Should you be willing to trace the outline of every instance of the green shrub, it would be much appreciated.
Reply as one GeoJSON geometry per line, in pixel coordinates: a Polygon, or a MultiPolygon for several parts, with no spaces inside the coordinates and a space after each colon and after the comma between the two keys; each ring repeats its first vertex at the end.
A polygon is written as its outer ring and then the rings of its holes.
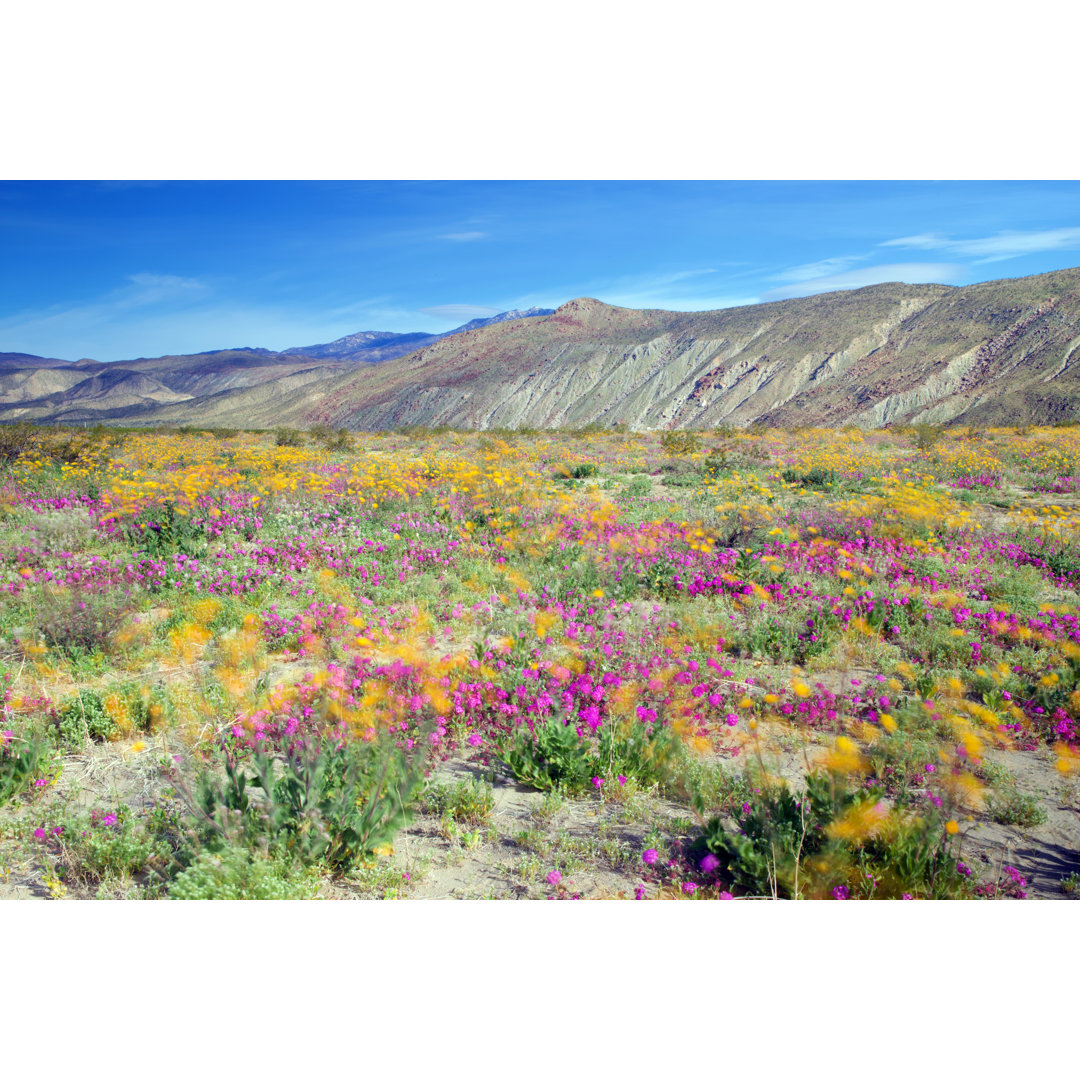
{"type": "Polygon", "coordinates": [[[66,652],[107,652],[112,638],[131,609],[131,601],[127,596],[109,593],[96,593],[46,589],[42,594],[34,615],[34,628],[49,648],[66,652]]]}
{"type": "Polygon", "coordinates": [[[699,435],[691,431],[674,430],[665,432],[660,436],[660,446],[664,453],[670,456],[684,456],[699,452],[701,448],[701,439],[699,435]]]}
{"type": "Polygon", "coordinates": [[[194,524],[189,516],[179,513],[172,503],[167,502],[144,511],[135,521],[127,525],[126,534],[130,543],[151,557],[180,553],[197,557],[204,555],[207,547],[206,540],[202,527],[194,524]]]}
{"type": "Polygon", "coordinates": [[[315,739],[305,746],[292,746],[280,759],[259,746],[250,757],[250,771],[227,755],[224,779],[207,773],[201,778],[197,801],[203,823],[211,825],[207,838],[224,838],[234,843],[238,830],[248,844],[262,838],[276,855],[308,865],[319,861],[337,872],[345,872],[377,848],[389,844],[410,818],[410,803],[423,781],[423,761],[418,753],[409,758],[398,748],[351,738],[341,744],[331,739],[315,739]],[[262,789],[264,798],[253,800],[250,788],[262,789]]]}
{"type": "Polygon", "coordinates": [[[988,801],[988,809],[993,820],[1001,824],[1018,826],[1022,828],[1031,828],[1045,823],[1049,815],[1036,796],[1019,792],[1015,788],[1009,787],[1003,791],[992,795],[988,801]]]}
{"type": "Polygon", "coordinates": [[[21,738],[12,730],[2,730],[0,734],[0,806],[30,788],[32,784],[44,774],[44,770],[50,759],[48,749],[43,741],[33,737],[21,738]]]}
{"type": "Polygon", "coordinates": [[[580,462],[572,466],[570,470],[570,474],[572,478],[577,479],[589,478],[597,476],[600,470],[597,464],[589,462],[580,462]]]}
{"type": "Polygon", "coordinates": [[[154,861],[166,862],[173,856],[169,846],[145,827],[144,823],[133,816],[129,807],[121,803],[112,811],[96,810],[61,819],[59,824],[47,828],[51,855],[55,862],[58,875],[67,883],[92,884],[127,879],[148,869],[154,861]]]}
{"type": "Polygon", "coordinates": [[[425,802],[432,812],[445,816],[459,823],[471,825],[486,825],[490,822],[491,814],[494,808],[494,794],[490,784],[477,780],[462,780],[451,786],[435,785],[425,794],[425,802]]]}
{"type": "Polygon", "coordinates": [[[642,786],[669,782],[682,753],[682,744],[670,728],[658,723],[650,727],[633,721],[621,723],[611,720],[601,725],[595,738],[579,736],[574,723],[564,724],[560,717],[553,716],[534,726],[533,733],[521,727],[504,744],[501,751],[503,760],[518,780],[542,790],[559,789],[571,794],[586,790],[597,779],[603,782],[616,781],[619,775],[642,786]]]}
{"type": "Polygon", "coordinates": [[[586,741],[578,736],[574,727],[563,723],[559,717],[553,716],[534,726],[534,730],[530,733],[527,728],[519,728],[502,750],[503,759],[517,780],[543,790],[561,788],[571,792],[584,790],[594,773],[592,758],[586,741]]]}
{"type": "Polygon", "coordinates": [[[84,687],[65,700],[55,713],[60,737],[63,741],[76,746],[81,745],[88,739],[103,741],[117,738],[121,732],[106,710],[101,697],[96,691],[84,687]]]}
{"type": "Polygon", "coordinates": [[[309,899],[315,896],[318,888],[311,879],[288,864],[241,846],[228,846],[219,851],[203,850],[191,865],[177,876],[168,889],[169,898],[175,900],[280,900],[309,899]]]}
{"type": "Polygon", "coordinates": [[[810,773],[801,792],[793,793],[785,783],[769,782],[738,813],[733,831],[720,815],[707,822],[696,851],[711,853],[734,885],[749,894],[784,897],[873,896],[898,899],[902,894],[937,899],[964,895],[968,889],[967,878],[959,871],[951,840],[938,817],[919,817],[888,810],[872,793],[824,773],[810,773]],[[877,826],[859,828],[852,822],[873,821],[877,826]]]}
{"type": "Polygon", "coordinates": [[[302,445],[304,440],[301,432],[294,428],[288,427],[277,427],[274,432],[274,437],[275,445],[279,447],[298,447],[302,445]]]}

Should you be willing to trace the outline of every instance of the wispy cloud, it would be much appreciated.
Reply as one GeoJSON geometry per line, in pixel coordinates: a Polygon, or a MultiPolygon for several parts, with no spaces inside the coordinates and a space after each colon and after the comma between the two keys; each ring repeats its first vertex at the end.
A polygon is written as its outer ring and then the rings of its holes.
{"type": "Polygon", "coordinates": [[[836,275],[846,272],[858,263],[870,257],[864,254],[833,257],[810,263],[792,267],[774,275],[771,280],[795,282],[807,281],[836,275]]]}
{"type": "Polygon", "coordinates": [[[468,231],[464,232],[451,233],[440,235],[438,239],[456,242],[469,242],[481,240],[487,238],[490,234],[480,231],[468,231]]]}
{"type": "Polygon", "coordinates": [[[488,306],[461,304],[450,304],[419,309],[421,313],[439,319],[469,321],[475,318],[489,317],[500,313],[502,309],[488,306]]]}
{"type": "Polygon", "coordinates": [[[869,267],[798,281],[766,291],[761,299],[769,301],[806,296],[827,292],[854,289],[885,282],[926,283],[939,283],[948,284],[959,280],[965,276],[966,271],[963,266],[949,263],[894,263],[869,267]]]}
{"type": "Polygon", "coordinates": [[[945,252],[956,255],[974,257],[977,263],[988,263],[1051,250],[1080,249],[1080,227],[1064,227],[1056,229],[1024,231],[1008,230],[984,237],[968,239],[952,239],[937,233],[925,233],[885,241],[880,246],[945,252]]]}
{"type": "MultiPolygon", "coordinates": [[[[257,346],[278,349],[332,339],[357,330],[357,318],[315,311],[295,312],[281,305],[253,304],[218,295],[213,287],[196,279],[164,274],[141,273],[129,276],[126,283],[88,302],[53,305],[0,318],[0,349],[74,360],[83,357],[112,361],[148,356],[190,353],[239,346],[257,346]]],[[[384,328],[387,312],[374,307],[369,312],[374,328],[384,328]]]]}

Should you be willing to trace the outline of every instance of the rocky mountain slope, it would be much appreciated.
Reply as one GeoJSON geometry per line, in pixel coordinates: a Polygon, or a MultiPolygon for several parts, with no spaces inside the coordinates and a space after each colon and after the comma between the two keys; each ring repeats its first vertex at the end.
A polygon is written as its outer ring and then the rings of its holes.
{"type": "MultiPolygon", "coordinates": [[[[169,400],[150,384],[125,385],[126,403],[93,415],[125,424],[181,423],[246,427],[326,423],[360,430],[446,424],[462,427],[543,427],[622,423],[633,428],[711,428],[721,424],[842,425],[880,426],[896,422],[1026,423],[1074,417],[1080,400],[1080,268],[962,287],[892,284],[718,311],[687,313],[616,308],[589,298],[573,300],[547,315],[492,320],[486,325],[435,340],[401,357],[371,364],[287,354],[217,353],[219,360],[191,366],[189,358],[164,358],[121,365],[151,377],[186,400],[169,400]]],[[[0,420],[72,416],[104,400],[59,387],[47,398],[27,399],[32,388],[0,382],[0,420]]]]}

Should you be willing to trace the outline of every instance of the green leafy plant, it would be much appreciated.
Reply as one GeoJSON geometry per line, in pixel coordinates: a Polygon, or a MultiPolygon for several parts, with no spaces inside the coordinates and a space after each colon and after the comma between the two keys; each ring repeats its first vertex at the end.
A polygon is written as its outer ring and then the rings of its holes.
{"type": "Polygon", "coordinates": [[[49,762],[49,753],[45,743],[41,740],[33,737],[21,738],[13,730],[0,731],[0,806],[28,789],[43,774],[45,765],[49,762]]]}
{"type": "Polygon", "coordinates": [[[119,728],[107,712],[101,697],[96,691],[84,687],[65,700],[56,711],[57,727],[61,740],[73,745],[81,745],[88,739],[99,741],[115,739],[121,734],[119,728]]]}
{"type": "Polygon", "coordinates": [[[169,898],[175,900],[280,900],[309,899],[317,894],[317,886],[310,876],[291,865],[244,846],[225,846],[217,851],[205,850],[200,852],[190,867],[179,873],[168,889],[169,898]]]}
{"type": "Polygon", "coordinates": [[[1001,824],[1018,826],[1022,828],[1032,828],[1045,823],[1048,816],[1046,810],[1035,795],[1023,793],[1010,786],[992,795],[988,801],[988,810],[994,821],[1001,824]]]}
{"type": "Polygon", "coordinates": [[[969,883],[959,867],[950,836],[936,816],[907,815],[887,810],[870,791],[852,786],[836,775],[820,772],[808,774],[802,792],[794,792],[783,782],[765,781],[736,817],[736,829],[730,829],[722,815],[708,821],[696,848],[713,854],[734,885],[750,894],[792,898],[871,895],[897,898],[904,893],[931,898],[945,898],[965,894],[969,883]]]}
{"type": "Polygon", "coordinates": [[[578,735],[574,727],[564,723],[560,717],[553,716],[535,725],[531,734],[526,728],[518,729],[501,751],[504,761],[518,780],[543,790],[561,788],[569,792],[584,790],[593,775],[593,760],[587,742],[578,735]]]}
{"type": "Polygon", "coordinates": [[[146,826],[144,821],[135,817],[127,805],[120,803],[111,811],[95,810],[61,818],[45,829],[48,856],[58,877],[68,884],[88,885],[126,880],[149,869],[153,863],[171,862],[172,852],[167,843],[146,826]]]}
{"type": "Polygon", "coordinates": [[[425,803],[431,811],[460,823],[477,826],[489,824],[494,805],[494,794],[490,784],[477,780],[462,780],[451,786],[436,784],[425,793],[425,803]]]}
{"type": "Polygon", "coordinates": [[[408,759],[400,748],[371,744],[359,739],[317,739],[305,746],[293,746],[280,758],[258,747],[250,757],[250,771],[227,754],[224,779],[204,773],[196,801],[203,823],[209,827],[208,839],[223,838],[234,840],[238,832],[248,838],[266,837],[274,853],[307,865],[320,861],[337,872],[345,872],[383,845],[388,845],[410,818],[410,802],[423,781],[422,761],[418,754],[408,759]],[[254,800],[251,789],[260,789],[264,797],[254,800]]]}
{"type": "Polygon", "coordinates": [[[570,467],[570,476],[575,479],[591,478],[597,476],[600,471],[599,465],[591,462],[579,462],[570,467]]]}

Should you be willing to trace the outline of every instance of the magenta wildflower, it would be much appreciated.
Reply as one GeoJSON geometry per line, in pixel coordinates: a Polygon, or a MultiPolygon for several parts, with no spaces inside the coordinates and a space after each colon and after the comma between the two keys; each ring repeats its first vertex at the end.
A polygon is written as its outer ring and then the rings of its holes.
{"type": "Polygon", "coordinates": [[[624,786],[627,781],[627,777],[620,774],[617,778],[618,782],[620,786],[624,786]]]}
{"type": "Polygon", "coordinates": [[[710,853],[705,856],[701,861],[700,866],[703,873],[710,874],[716,870],[719,865],[719,860],[715,855],[710,853]]]}
{"type": "Polygon", "coordinates": [[[110,813],[103,816],[101,820],[101,824],[108,826],[116,825],[118,820],[116,813],[110,813]]]}
{"type": "Polygon", "coordinates": [[[635,900],[639,900],[644,899],[645,895],[645,888],[640,886],[635,889],[635,900]]]}
{"type": "Polygon", "coordinates": [[[649,865],[655,864],[658,860],[659,856],[656,849],[648,849],[641,855],[644,862],[649,865]]]}
{"type": "Polygon", "coordinates": [[[847,886],[841,885],[833,888],[832,893],[833,898],[837,900],[846,900],[850,898],[850,891],[847,886]]]}
{"type": "Polygon", "coordinates": [[[44,840],[46,837],[46,833],[45,829],[40,827],[34,830],[33,835],[37,840],[44,840]]]}
{"type": "Polygon", "coordinates": [[[733,894],[727,891],[722,891],[719,895],[719,899],[724,900],[734,900],[733,894]]]}
{"type": "Polygon", "coordinates": [[[592,779],[593,786],[599,791],[604,783],[603,779],[595,775],[592,779]]]}
{"type": "Polygon", "coordinates": [[[693,895],[696,891],[697,887],[695,883],[691,882],[685,882],[682,887],[682,889],[685,893],[689,895],[693,895]]]}
{"type": "Polygon", "coordinates": [[[558,886],[562,879],[561,871],[553,870],[547,875],[547,882],[553,887],[558,886]]]}

